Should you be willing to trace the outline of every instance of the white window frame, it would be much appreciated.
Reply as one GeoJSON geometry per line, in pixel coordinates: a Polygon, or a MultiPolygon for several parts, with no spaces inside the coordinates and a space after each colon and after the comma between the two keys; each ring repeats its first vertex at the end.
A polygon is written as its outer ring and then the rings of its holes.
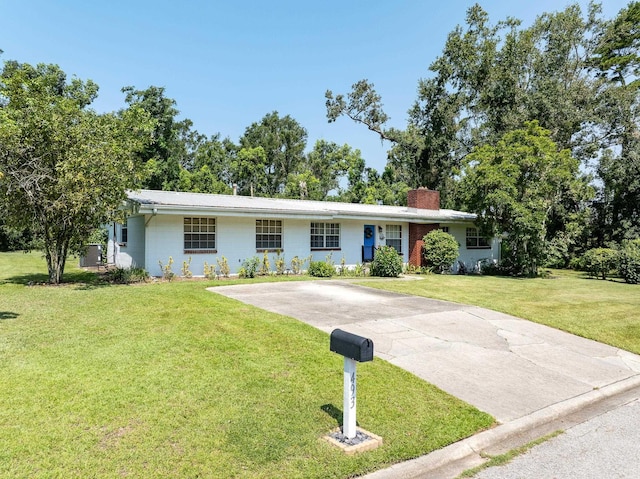
{"type": "Polygon", "coordinates": [[[310,227],[310,250],[341,250],[341,236],[340,232],[341,228],[339,223],[311,222],[310,227]]]}
{"type": "Polygon", "coordinates": [[[486,237],[481,235],[478,228],[474,227],[466,227],[466,233],[465,244],[467,249],[491,249],[490,239],[486,237]]]}
{"type": "Polygon", "coordinates": [[[217,225],[216,218],[212,217],[183,217],[183,244],[185,254],[212,253],[216,253],[217,237],[217,225]]]}
{"type": "Polygon", "coordinates": [[[386,225],[385,230],[386,245],[394,248],[400,254],[402,254],[402,225],[386,225]]]}
{"type": "Polygon", "coordinates": [[[258,252],[271,251],[283,251],[283,233],[284,229],[282,220],[268,219],[256,219],[256,249],[258,252]]]}

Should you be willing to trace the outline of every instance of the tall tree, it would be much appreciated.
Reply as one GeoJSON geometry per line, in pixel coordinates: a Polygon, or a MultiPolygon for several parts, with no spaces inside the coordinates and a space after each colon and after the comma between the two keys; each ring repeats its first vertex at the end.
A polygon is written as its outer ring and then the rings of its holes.
{"type": "Polygon", "coordinates": [[[10,61],[5,63],[0,80],[0,203],[9,227],[29,228],[33,235],[43,241],[50,282],[58,283],[62,280],[66,258],[70,252],[79,251],[93,230],[111,220],[126,197],[125,190],[139,185],[143,176],[143,165],[136,160],[136,153],[140,152],[151,138],[152,122],[147,114],[136,106],[115,114],[98,115],[88,107],[97,96],[98,86],[90,80],[84,82],[76,78],[67,83],[66,74],[56,65],[33,66],[10,61]]]}
{"type": "Polygon", "coordinates": [[[227,194],[231,192],[232,176],[231,170],[236,153],[237,147],[228,139],[220,140],[220,134],[213,135],[209,138],[192,131],[185,143],[188,161],[182,164],[180,172],[180,179],[178,187],[179,191],[189,191],[207,193],[227,194]]]}
{"type": "Polygon", "coordinates": [[[599,28],[598,7],[592,4],[585,17],[578,5],[572,5],[560,12],[541,15],[530,28],[522,28],[519,20],[509,19],[493,24],[484,10],[477,4],[468,9],[465,26],[457,26],[448,36],[441,55],[431,64],[429,77],[419,81],[417,100],[409,111],[407,127],[402,131],[385,127],[389,117],[383,111],[382,100],[369,81],[363,80],[354,84],[348,95],[335,95],[330,91],[326,92],[327,119],[331,122],[343,115],[365,125],[383,139],[390,141],[389,162],[399,178],[412,187],[425,186],[440,190],[444,206],[456,206],[455,186],[462,162],[474,146],[486,143],[495,144],[506,132],[521,128],[525,121],[537,120],[551,132],[553,140],[563,148],[570,148],[576,156],[585,161],[593,156],[593,138],[582,134],[582,128],[595,120],[593,113],[598,83],[589,75],[585,66],[593,47],[593,37],[599,28]]]}
{"type": "Polygon", "coordinates": [[[572,196],[583,202],[591,193],[587,186],[588,179],[580,173],[578,160],[572,157],[569,149],[559,150],[551,138],[551,134],[535,121],[526,123],[525,128],[508,132],[494,145],[487,144],[476,148],[466,158],[461,187],[467,208],[478,214],[478,223],[483,231],[491,236],[507,232],[507,237],[504,241],[508,252],[504,259],[514,274],[532,276],[537,274],[538,269],[544,262],[548,252],[549,224],[556,206],[563,197],[572,196]]]}
{"type": "Polygon", "coordinates": [[[237,186],[239,194],[253,196],[257,193],[258,195],[271,196],[266,194],[269,188],[270,181],[267,175],[267,156],[262,146],[252,148],[248,147],[240,149],[232,162],[232,175],[233,183],[237,186]]]}
{"type": "Polygon", "coordinates": [[[283,192],[288,175],[295,172],[303,160],[307,137],[307,131],[294,119],[288,115],[280,117],[277,111],[265,115],[260,122],[254,123],[247,128],[240,140],[240,147],[247,150],[260,147],[265,153],[265,175],[267,181],[263,184],[255,185],[255,191],[256,195],[273,196],[283,192]]]}
{"type": "Polygon", "coordinates": [[[127,86],[121,90],[126,95],[125,100],[129,105],[138,107],[145,111],[155,122],[152,142],[145,147],[144,151],[139,153],[139,159],[147,165],[147,177],[143,184],[143,188],[159,190],[172,190],[177,189],[180,178],[181,167],[189,167],[191,162],[187,149],[187,142],[190,137],[191,121],[187,119],[181,121],[177,120],[178,111],[175,100],[166,97],[164,87],[151,86],[144,90],[137,90],[132,86],[127,86]]]}
{"type": "Polygon", "coordinates": [[[360,158],[360,150],[354,150],[347,144],[341,146],[335,143],[324,140],[318,140],[315,144],[313,150],[305,156],[295,172],[289,174],[285,188],[284,197],[303,198],[320,201],[328,199],[330,195],[334,197],[340,195],[342,188],[341,182],[345,179],[350,167],[360,158]]]}
{"type": "Polygon", "coordinates": [[[592,65],[606,81],[598,95],[599,102],[598,111],[603,140],[602,145],[606,150],[602,155],[598,170],[603,186],[600,208],[599,238],[603,241],[611,240],[620,241],[625,238],[640,238],[640,53],[640,2],[629,3],[627,8],[621,10],[615,19],[607,23],[600,36],[592,58],[592,65]]]}

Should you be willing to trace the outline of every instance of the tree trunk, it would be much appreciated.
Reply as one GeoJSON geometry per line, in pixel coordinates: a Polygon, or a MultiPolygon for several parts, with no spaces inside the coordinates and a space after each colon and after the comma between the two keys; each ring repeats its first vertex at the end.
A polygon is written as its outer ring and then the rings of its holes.
{"type": "Polygon", "coordinates": [[[65,235],[59,233],[57,237],[54,235],[48,234],[52,231],[45,225],[45,236],[47,239],[45,242],[45,253],[48,269],[49,283],[59,285],[62,281],[66,261],[68,252],[69,239],[62,237],[65,235]]]}
{"type": "Polygon", "coordinates": [[[63,247],[58,245],[54,245],[50,248],[48,248],[46,253],[49,279],[49,283],[54,284],[60,284],[62,280],[64,272],[64,268],[66,260],[66,249],[63,247]]]}

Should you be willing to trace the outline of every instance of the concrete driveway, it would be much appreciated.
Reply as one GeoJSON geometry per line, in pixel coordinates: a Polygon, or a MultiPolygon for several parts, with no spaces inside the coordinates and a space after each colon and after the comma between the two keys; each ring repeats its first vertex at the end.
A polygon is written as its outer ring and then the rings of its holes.
{"type": "Polygon", "coordinates": [[[374,355],[409,371],[449,393],[489,413],[502,423],[513,421],[541,410],[606,387],[620,387],[627,382],[637,385],[640,378],[640,357],[625,351],[504,314],[481,308],[376,290],[342,281],[326,281],[270,283],[214,287],[211,291],[267,310],[296,318],[329,333],[336,327],[374,340],[374,355]]]}

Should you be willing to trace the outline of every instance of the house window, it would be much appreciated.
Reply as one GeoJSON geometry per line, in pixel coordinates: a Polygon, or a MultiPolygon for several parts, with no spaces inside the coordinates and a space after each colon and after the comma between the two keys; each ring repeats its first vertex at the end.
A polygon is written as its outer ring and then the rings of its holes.
{"type": "Polygon", "coordinates": [[[398,253],[402,252],[401,248],[402,242],[402,225],[386,225],[386,245],[394,248],[398,253]]]}
{"type": "Polygon", "coordinates": [[[480,235],[478,228],[466,228],[466,247],[469,249],[473,249],[490,248],[489,239],[485,237],[480,235]]]}
{"type": "Polygon", "coordinates": [[[282,220],[256,220],[256,250],[277,250],[282,249],[282,220]]]}
{"type": "Polygon", "coordinates": [[[440,230],[445,233],[449,233],[449,227],[440,227],[440,230]]]}
{"type": "Polygon", "coordinates": [[[196,218],[186,217],[184,220],[184,248],[186,253],[194,253],[215,252],[216,244],[216,222],[215,218],[196,218]]]}
{"type": "Polygon", "coordinates": [[[128,241],[128,227],[127,223],[123,223],[121,226],[121,242],[122,244],[126,244],[128,241]]]}
{"type": "Polygon", "coordinates": [[[311,225],[310,237],[311,249],[340,249],[340,223],[324,223],[312,222],[311,225]]]}

